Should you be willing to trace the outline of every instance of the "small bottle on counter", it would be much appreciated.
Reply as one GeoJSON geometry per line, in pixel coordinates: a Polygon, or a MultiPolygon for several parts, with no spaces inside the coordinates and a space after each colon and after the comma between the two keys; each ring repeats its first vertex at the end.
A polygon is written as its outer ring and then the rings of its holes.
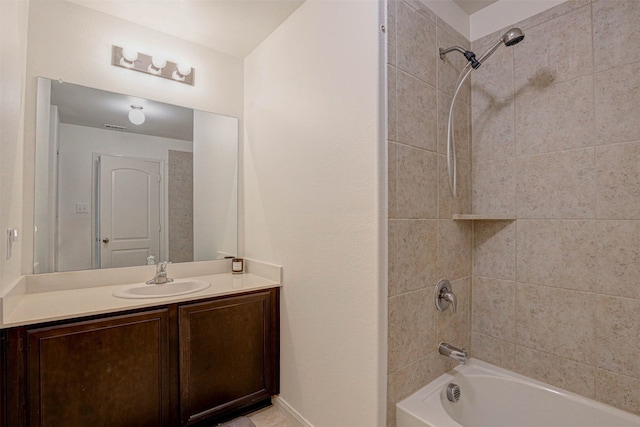
{"type": "Polygon", "coordinates": [[[232,273],[235,274],[239,274],[243,273],[244,269],[244,260],[241,258],[233,258],[232,263],[232,273]]]}

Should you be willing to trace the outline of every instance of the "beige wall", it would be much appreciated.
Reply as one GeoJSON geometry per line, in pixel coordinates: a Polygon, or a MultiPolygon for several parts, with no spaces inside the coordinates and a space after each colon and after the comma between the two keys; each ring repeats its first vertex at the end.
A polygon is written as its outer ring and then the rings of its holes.
{"type": "Polygon", "coordinates": [[[22,223],[23,191],[23,134],[25,99],[25,73],[27,53],[27,38],[28,0],[5,0],[0,2],[0,150],[0,293],[4,292],[22,273],[22,248],[25,238],[22,223]],[[18,242],[14,243],[11,260],[6,260],[6,229],[18,228],[20,235],[18,242]]]}
{"type": "Polygon", "coordinates": [[[468,348],[470,344],[471,224],[451,220],[453,213],[467,213],[470,208],[469,178],[470,164],[469,118],[470,104],[470,84],[466,84],[456,102],[456,132],[459,178],[459,197],[454,203],[449,192],[446,170],[446,121],[458,73],[466,61],[462,55],[452,53],[442,62],[435,53],[438,46],[469,45],[467,40],[426,8],[414,9],[414,2],[390,1],[388,5],[388,108],[389,214],[388,363],[388,391],[387,426],[395,426],[395,404],[452,367],[451,361],[437,354],[438,341],[445,341],[457,346],[468,348]],[[458,313],[436,311],[433,298],[435,284],[442,278],[449,278],[459,302],[458,313]]]}
{"type": "Polygon", "coordinates": [[[379,161],[385,156],[378,131],[380,108],[378,44],[380,21],[377,1],[307,1],[298,9],[245,60],[244,216],[246,256],[284,266],[281,311],[281,400],[315,427],[380,426],[384,420],[384,375],[379,371],[385,362],[385,281],[380,271],[387,239],[381,233],[383,213],[380,201],[384,196],[379,183],[386,166],[379,161]]]}
{"type": "MultiPolygon", "coordinates": [[[[523,42],[511,49],[502,49],[473,75],[473,212],[510,213],[518,218],[511,222],[480,222],[475,225],[473,296],[473,356],[635,413],[640,414],[640,363],[637,355],[640,332],[640,146],[640,2],[618,0],[570,1],[519,23],[527,35],[523,42]]],[[[473,48],[480,51],[500,33],[473,42],[473,48]]]]}

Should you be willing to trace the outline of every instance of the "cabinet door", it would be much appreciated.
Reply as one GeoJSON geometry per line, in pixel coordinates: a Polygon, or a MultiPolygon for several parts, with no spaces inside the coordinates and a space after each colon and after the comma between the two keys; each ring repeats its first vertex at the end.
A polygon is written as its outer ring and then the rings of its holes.
{"type": "Polygon", "coordinates": [[[267,399],[278,392],[279,345],[277,335],[279,319],[277,310],[278,300],[277,288],[265,291],[200,303],[179,306],[181,414],[183,425],[190,425],[202,420],[216,417],[267,399]]]}
{"type": "Polygon", "coordinates": [[[162,309],[141,313],[28,330],[28,345],[27,352],[28,376],[29,426],[53,427],[142,426],[156,426],[169,425],[169,389],[168,310],[162,309]]]}

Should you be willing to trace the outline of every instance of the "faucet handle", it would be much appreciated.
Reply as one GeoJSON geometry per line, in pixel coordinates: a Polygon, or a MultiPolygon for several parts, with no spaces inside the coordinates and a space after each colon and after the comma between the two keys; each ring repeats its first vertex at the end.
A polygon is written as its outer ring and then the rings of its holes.
{"type": "Polygon", "coordinates": [[[443,289],[440,294],[440,299],[443,300],[448,301],[452,306],[452,312],[456,314],[457,304],[457,297],[450,291],[448,292],[443,289]]]}
{"type": "Polygon", "coordinates": [[[435,288],[435,292],[434,296],[436,308],[440,311],[446,310],[451,303],[453,313],[455,313],[457,308],[457,299],[455,295],[452,290],[452,287],[450,283],[447,279],[441,279],[437,284],[435,288]]]}

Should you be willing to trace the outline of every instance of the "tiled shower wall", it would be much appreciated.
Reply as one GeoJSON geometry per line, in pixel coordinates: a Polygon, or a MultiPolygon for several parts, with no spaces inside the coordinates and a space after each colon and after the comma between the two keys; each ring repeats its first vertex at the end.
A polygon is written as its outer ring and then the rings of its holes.
{"type": "Polygon", "coordinates": [[[174,262],[192,262],[194,258],[193,206],[193,153],[173,150],[168,150],[168,157],[168,207],[168,231],[169,261],[174,262]]]}
{"type": "Polygon", "coordinates": [[[451,221],[452,214],[470,210],[470,84],[466,85],[457,101],[456,118],[460,196],[454,204],[449,192],[446,171],[446,122],[450,103],[459,70],[465,65],[466,60],[458,52],[449,54],[444,62],[439,59],[438,46],[458,45],[468,48],[469,42],[418,2],[389,0],[388,5],[388,72],[389,244],[388,425],[395,426],[395,404],[452,367],[451,361],[437,354],[438,341],[446,341],[457,346],[470,348],[471,228],[470,223],[451,221]],[[433,297],[435,286],[440,278],[449,278],[459,301],[458,313],[436,311],[433,297]]]}
{"type": "MultiPolygon", "coordinates": [[[[517,24],[527,34],[524,41],[512,48],[502,48],[482,67],[472,74],[473,176],[472,204],[474,213],[506,213],[518,218],[514,221],[483,221],[474,223],[473,265],[472,354],[476,357],[640,415],[640,191],[640,0],[573,0],[517,24]]],[[[501,31],[473,43],[474,52],[481,52],[501,35],[501,31]]]]}

